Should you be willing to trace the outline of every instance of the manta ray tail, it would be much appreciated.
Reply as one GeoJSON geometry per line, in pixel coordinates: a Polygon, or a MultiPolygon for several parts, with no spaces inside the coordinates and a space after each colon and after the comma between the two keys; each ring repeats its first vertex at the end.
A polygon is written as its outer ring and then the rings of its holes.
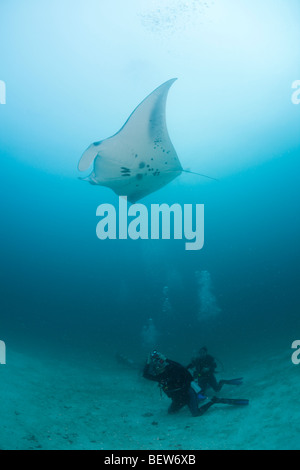
{"type": "Polygon", "coordinates": [[[183,172],[187,173],[192,174],[206,178],[216,181],[220,181],[218,179],[202,174],[195,172],[189,171],[191,170],[186,170],[182,169],[183,172]]]}

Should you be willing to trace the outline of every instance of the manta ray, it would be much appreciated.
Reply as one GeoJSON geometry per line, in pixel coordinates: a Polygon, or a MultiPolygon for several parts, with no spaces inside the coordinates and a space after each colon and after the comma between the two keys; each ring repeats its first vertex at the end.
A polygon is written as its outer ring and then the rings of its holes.
{"type": "Polygon", "coordinates": [[[91,144],[83,154],[77,168],[82,172],[88,170],[93,163],[93,172],[86,178],[80,178],[92,184],[109,187],[119,196],[126,196],[129,202],[134,203],[168,184],[184,171],[169,136],[166,121],[166,103],[169,90],[172,84],[178,79],[174,78],[163,83],[142,101],[132,113],[121,129],[113,136],[101,141],[91,144]]]}

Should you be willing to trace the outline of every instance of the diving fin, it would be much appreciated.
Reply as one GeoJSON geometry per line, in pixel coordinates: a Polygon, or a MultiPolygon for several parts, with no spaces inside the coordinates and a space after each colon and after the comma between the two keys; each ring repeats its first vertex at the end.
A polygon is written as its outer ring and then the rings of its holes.
{"type": "Polygon", "coordinates": [[[249,400],[245,399],[231,399],[214,397],[212,401],[216,404],[224,404],[242,406],[248,406],[249,404],[249,400]]]}
{"type": "Polygon", "coordinates": [[[243,380],[245,379],[241,378],[238,378],[236,379],[229,380],[223,381],[226,383],[224,384],[231,385],[241,385],[243,384],[243,380]]]}

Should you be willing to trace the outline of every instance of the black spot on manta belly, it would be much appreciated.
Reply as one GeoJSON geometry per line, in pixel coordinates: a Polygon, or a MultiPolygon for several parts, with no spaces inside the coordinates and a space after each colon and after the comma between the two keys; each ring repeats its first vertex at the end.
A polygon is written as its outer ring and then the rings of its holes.
{"type": "Polygon", "coordinates": [[[142,169],[146,166],[144,162],[142,162],[139,164],[139,168],[142,169]]]}
{"type": "Polygon", "coordinates": [[[136,179],[139,180],[141,180],[143,178],[143,174],[140,173],[136,175],[136,179]]]}

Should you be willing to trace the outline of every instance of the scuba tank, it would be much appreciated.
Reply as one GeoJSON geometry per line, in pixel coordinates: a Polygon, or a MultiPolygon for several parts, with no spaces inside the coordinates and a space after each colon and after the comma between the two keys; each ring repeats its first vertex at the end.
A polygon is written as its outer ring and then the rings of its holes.
{"type": "Polygon", "coordinates": [[[193,389],[196,394],[199,401],[203,401],[206,400],[207,397],[205,396],[201,393],[201,389],[195,380],[193,381],[192,381],[190,385],[192,389],[193,389]]]}

